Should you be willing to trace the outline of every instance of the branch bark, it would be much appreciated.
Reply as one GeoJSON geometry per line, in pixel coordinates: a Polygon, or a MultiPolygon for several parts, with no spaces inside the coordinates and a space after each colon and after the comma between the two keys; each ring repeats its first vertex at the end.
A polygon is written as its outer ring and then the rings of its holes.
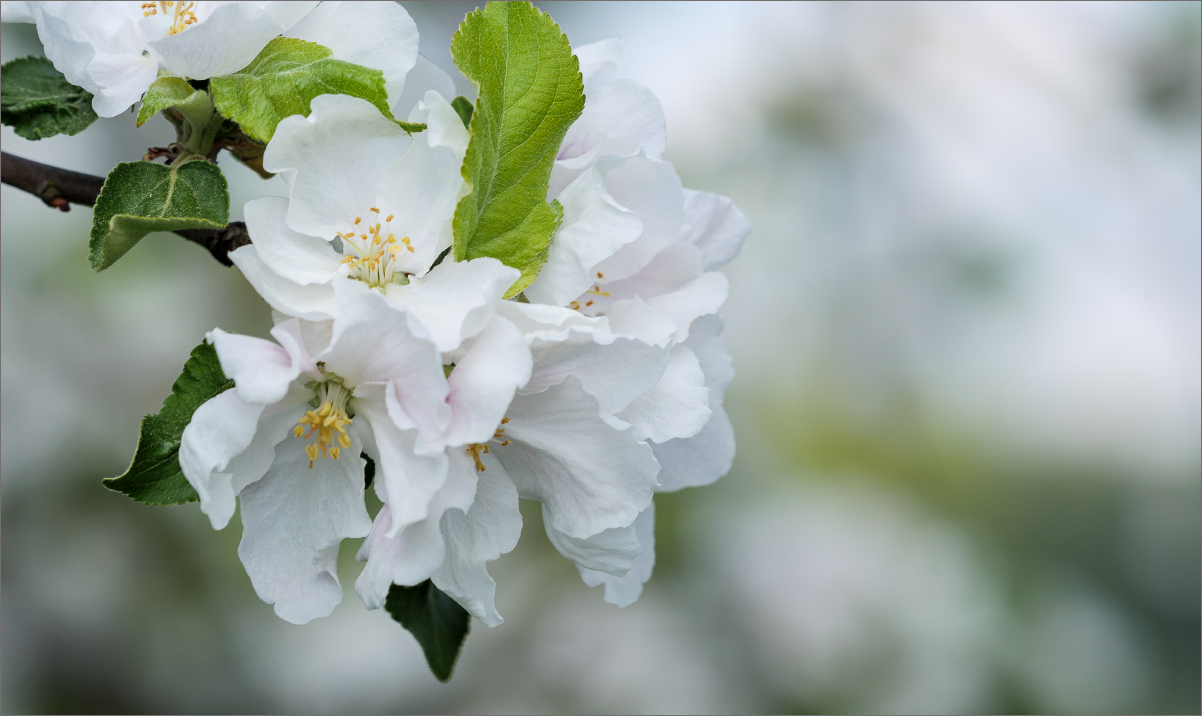
{"type": "MultiPolygon", "coordinates": [[[[0,154],[0,181],[37,196],[48,206],[64,212],[69,211],[69,204],[73,203],[88,206],[94,206],[105,180],[101,177],[72,171],[36,162],[4,152],[0,154]]],[[[232,222],[222,230],[192,229],[179,230],[174,233],[207,249],[217,261],[226,266],[233,266],[228,254],[235,249],[250,243],[250,237],[243,222],[232,222]]]]}

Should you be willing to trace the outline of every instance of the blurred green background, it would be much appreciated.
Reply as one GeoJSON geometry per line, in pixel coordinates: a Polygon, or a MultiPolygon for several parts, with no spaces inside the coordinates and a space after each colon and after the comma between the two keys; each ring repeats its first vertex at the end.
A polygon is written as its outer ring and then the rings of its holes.
{"type": "MultiPolygon", "coordinates": [[[[236,555],[240,520],[216,533],[195,505],[151,509],[103,489],[99,481],[128,465],[142,414],[156,411],[191,349],[211,327],[266,336],[270,313],[238,273],[173,235],[153,234],[113,268],[94,275],[87,265],[88,208],[58,213],[4,185],[0,257],[2,389],[0,459],[0,711],[19,712],[1038,712],[1073,713],[1200,712],[1201,457],[1200,452],[1202,93],[1199,4],[777,4],[541,3],[577,45],[619,35],[627,48],[623,72],[659,95],[668,120],[669,154],[687,186],[731,195],[754,227],[741,256],[730,264],[725,337],[738,374],[726,400],[740,444],[732,473],[711,487],[658,496],[658,565],[641,601],[623,610],[607,605],[546,542],[537,509],[528,509],[521,544],[493,565],[504,626],[474,626],[451,684],[436,683],[411,636],[380,611],[366,612],[353,590],[358,539],[344,543],[340,570],[347,597],[331,617],[297,628],[257,599],[236,555]]],[[[4,151],[98,175],[172,138],[161,117],[139,130],[125,114],[73,136],[28,143],[3,128],[4,151]]],[[[404,3],[421,31],[422,52],[451,72],[448,39],[473,3],[404,3]]],[[[249,198],[285,192],[224,157],[234,217],[249,198]]],[[[42,51],[31,26],[3,25],[2,60],[42,51]]]]}

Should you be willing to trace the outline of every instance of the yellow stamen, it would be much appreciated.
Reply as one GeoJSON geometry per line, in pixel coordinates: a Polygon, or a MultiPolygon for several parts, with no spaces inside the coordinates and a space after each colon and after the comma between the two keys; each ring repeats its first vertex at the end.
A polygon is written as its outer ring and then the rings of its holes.
{"type": "Polygon", "coordinates": [[[474,461],[476,470],[481,473],[487,469],[480,458],[480,454],[489,452],[487,445],[476,443],[467,445],[466,452],[471,456],[474,461]]]}

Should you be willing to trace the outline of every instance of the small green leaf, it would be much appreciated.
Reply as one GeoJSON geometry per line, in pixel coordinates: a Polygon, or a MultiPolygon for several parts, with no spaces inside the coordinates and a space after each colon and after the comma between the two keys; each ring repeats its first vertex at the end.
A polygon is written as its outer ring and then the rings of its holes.
{"type": "Polygon", "coordinates": [[[463,96],[457,96],[451,103],[452,107],[460,117],[466,129],[470,126],[470,122],[474,107],[470,100],[463,96]]]}
{"type": "Polygon", "coordinates": [[[172,393],[164,401],[162,409],[157,415],[146,415],[141,422],[139,441],[131,464],[123,475],[102,480],[105,487],[150,505],[171,505],[195,501],[200,498],[182,473],[178,459],[182,433],[196,409],[206,401],[232,387],[234,383],[223,374],[214,346],[203,342],[193,350],[181,374],[172,387],[172,393]]]}
{"type": "Polygon", "coordinates": [[[26,139],[35,140],[61,134],[76,135],[98,119],[92,108],[92,94],[69,83],[53,66],[50,61],[42,57],[26,57],[13,60],[0,67],[0,122],[12,126],[17,134],[26,139]]]}
{"type": "Polygon", "coordinates": [[[108,175],[96,203],[89,245],[91,266],[98,271],[109,267],[146,235],[154,231],[171,231],[187,228],[222,229],[228,224],[229,196],[226,180],[216,165],[203,160],[193,159],[169,166],[143,161],[118,164],[108,175]]]}
{"type": "Polygon", "coordinates": [[[231,75],[212,78],[209,85],[218,110],[226,117],[237,121],[246,135],[260,142],[269,143],[279,122],[287,116],[296,115],[309,116],[311,99],[323,94],[344,94],[365,99],[408,132],[425,130],[426,124],[397,121],[390,112],[383,72],[333,58],[331,50],[319,44],[292,38],[281,37],[272,40],[248,66],[231,75]]]}
{"type": "Polygon", "coordinates": [[[450,678],[470,627],[470,615],[456,602],[436,587],[429,579],[415,586],[409,587],[394,584],[390,587],[385,603],[385,608],[392,617],[411,633],[421,645],[429,666],[436,677],[445,684],[450,678]]]}
{"type": "Polygon", "coordinates": [[[471,136],[461,174],[473,191],[459,201],[454,218],[454,257],[458,262],[488,255],[522,271],[522,277],[505,295],[510,297],[532,282],[546,260],[548,246],[563,214],[546,202],[551,169],[566,131],[582,112],[585,100],[579,66],[566,37],[550,17],[527,2],[489,2],[484,9],[470,12],[451,41],[453,61],[477,87],[478,97],[470,121],[471,136]]]}
{"type": "Polygon", "coordinates": [[[137,116],[136,125],[141,126],[158,112],[169,107],[179,105],[193,95],[196,91],[187,81],[182,78],[171,76],[157,78],[151,85],[142,100],[143,104],[137,116]]]}

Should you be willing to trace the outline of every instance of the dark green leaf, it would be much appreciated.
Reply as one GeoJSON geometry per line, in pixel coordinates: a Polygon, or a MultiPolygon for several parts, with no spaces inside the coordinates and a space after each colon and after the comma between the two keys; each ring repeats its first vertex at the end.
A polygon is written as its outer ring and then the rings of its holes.
{"type": "Polygon", "coordinates": [[[506,292],[508,298],[532,283],[546,259],[549,242],[563,214],[546,202],[551,169],[566,131],[582,112],[585,100],[578,63],[565,36],[550,17],[527,2],[492,2],[468,15],[453,38],[451,48],[454,62],[477,87],[478,97],[470,121],[471,138],[461,173],[472,191],[459,202],[454,218],[454,259],[461,261],[488,255],[522,271],[522,277],[506,292]]]}
{"type": "Polygon", "coordinates": [[[60,134],[75,135],[82,131],[98,118],[92,108],[92,94],[69,83],[53,66],[49,60],[41,57],[24,57],[5,63],[0,69],[0,122],[12,126],[18,135],[31,140],[35,140],[60,134]]]}
{"type": "Polygon", "coordinates": [[[124,474],[103,480],[104,486],[150,505],[180,504],[198,500],[198,495],[183,475],[178,459],[182,433],[197,408],[208,400],[233,386],[233,381],[224,376],[214,346],[204,343],[195,348],[158,414],[145,416],[141,423],[139,440],[133,460],[124,474]]]}
{"type": "Polygon", "coordinates": [[[470,122],[474,107],[472,103],[465,96],[457,96],[451,103],[452,107],[460,117],[466,129],[470,126],[470,122]]]}
{"type": "Polygon", "coordinates": [[[383,72],[333,58],[331,50],[319,44],[292,38],[281,37],[272,40],[248,66],[231,75],[212,78],[209,86],[218,110],[226,117],[237,121],[246,135],[260,142],[269,143],[279,122],[287,116],[296,115],[309,116],[311,99],[323,94],[343,94],[363,98],[378,108],[384,116],[392,119],[409,132],[425,130],[425,125],[396,120],[390,112],[383,72]]]}
{"type": "Polygon", "coordinates": [[[109,174],[95,205],[89,248],[92,267],[99,271],[111,265],[148,233],[189,228],[222,229],[228,224],[229,196],[226,180],[216,165],[203,160],[193,159],[171,166],[142,161],[118,164],[109,174]]]}
{"type": "Polygon", "coordinates": [[[414,635],[422,648],[432,672],[442,682],[449,681],[470,627],[470,615],[456,602],[436,587],[429,579],[415,586],[409,587],[392,584],[386,599],[385,608],[393,618],[414,635]]]}

